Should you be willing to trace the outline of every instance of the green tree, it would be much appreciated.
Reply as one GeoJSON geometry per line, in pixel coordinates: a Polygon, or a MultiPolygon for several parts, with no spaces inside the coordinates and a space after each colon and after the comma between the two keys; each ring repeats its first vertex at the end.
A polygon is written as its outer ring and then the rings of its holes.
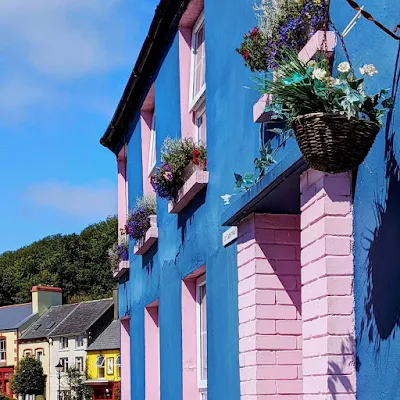
{"type": "Polygon", "coordinates": [[[43,395],[45,391],[45,384],[46,378],[43,372],[43,368],[41,363],[35,358],[31,356],[27,356],[23,359],[22,359],[16,369],[11,382],[12,392],[23,395],[27,394],[34,395],[43,395]]]}
{"type": "Polygon", "coordinates": [[[49,236],[30,245],[15,251],[3,253],[0,257],[0,306],[30,301],[30,291],[33,285],[44,284],[58,286],[63,289],[64,301],[69,302],[76,300],[88,300],[102,298],[106,296],[111,296],[114,283],[107,255],[107,251],[118,239],[117,217],[113,216],[104,221],[89,226],[79,234],[49,236]]]}
{"type": "Polygon", "coordinates": [[[92,397],[92,388],[85,383],[86,375],[81,373],[76,367],[70,367],[67,371],[67,375],[62,389],[64,394],[64,400],[90,400],[92,397]]]}

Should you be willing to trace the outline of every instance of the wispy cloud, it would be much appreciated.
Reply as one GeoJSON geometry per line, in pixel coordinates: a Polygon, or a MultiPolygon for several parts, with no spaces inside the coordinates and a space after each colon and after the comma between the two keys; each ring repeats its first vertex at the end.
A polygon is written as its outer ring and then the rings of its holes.
{"type": "Polygon", "coordinates": [[[116,188],[111,182],[105,181],[100,181],[91,184],[81,185],[74,185],[63,182],[49,182],[33,184],[28,187],[23,194],[23,198],[25,202],[36,206],[43,209],[49,207],[62,213],[77,217],[92,218],[103,218],[116,213],[117,209],[116,198],[116,188]]]}

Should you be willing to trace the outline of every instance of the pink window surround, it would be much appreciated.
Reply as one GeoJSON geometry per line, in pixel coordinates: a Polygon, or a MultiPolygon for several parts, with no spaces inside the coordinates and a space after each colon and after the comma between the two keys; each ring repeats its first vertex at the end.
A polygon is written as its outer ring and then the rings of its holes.
{"type": "Polygon", "coordinates": [[[238,250],[238,287],[240,387],[242,400],[280,400],[302,400],[302,339],[300,265],[300,217],[295,215],[252,214],[240,223],[239,227],[238,250]]]}
{"type": "Polygon", "coordinates": [[[179,54],[180,76],[180,92],[181,114],[181,130],[183,138],[191,138],[195,139],[195,126],[194,113],[189,111],[189,103],[190,85],[191,81],[190,77],[191,69],[191,57],[192,31],[196,22],[204,8],[204,0],[192,0],[189,4],[179,23],[179,54]]]}
{"type": "Polygon", "coordinates": [[[121,400],[130,400],[131,387],[130,380],[130,317],[121,319],[121,400]]]}
{"type": "Polygon", "coordinates": [[[118,155],[117,159],[118,177],[117,181],[118,187],[118,223],[119,235],[123,230],[124,232],[127,221],[128,199],[127,174],[127,146],[125,145],[118,155]]]}
{"type": "Polygon", "coordinates": [[[197,339],[196,316],[197,312],[196,293],[196,282],[197,278],[205,273],[205,267],[202,266],[183,280],[182,285],[182,353],[183,377],[183,399],[200,399],[197,378],[198,380],[197,361],[197,339]]]}
{"type": "Polygon", "coordinates": [[[351,179],[350,173],[331,175],[308,169],[301,177],[301,269],[303,312],[303,369],[304,399],[320,399],[333,398],[351,400],[356,398],[354,307],[353,276],[354,272],[352,252],[353,236],[353,216],[352,212],[351,179]]]}
{"type": "Polygon", "coordinates": [[[150,90],[142,106],[140,122],[141,126],[142,155],[142,164],[143,186],[143,192],[145,195],[155,193],[151,185],[149,177],[150,147],[151,133],[155,107],[154,98],[154,84],[150,90]]]}
{"type": "Polygon", "coordinates": [[[145,396],[146,400],[160,400],[160,357],[159,334],[158,302],[158,300],[145,308],[144,325],[145,323],[145,396]]]}

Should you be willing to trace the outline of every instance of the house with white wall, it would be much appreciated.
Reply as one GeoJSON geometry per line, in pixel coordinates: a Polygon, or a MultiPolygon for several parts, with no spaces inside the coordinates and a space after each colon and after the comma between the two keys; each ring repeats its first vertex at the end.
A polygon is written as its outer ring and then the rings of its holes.
{"type": "Polygon", "coordinates": [[[26,355],[29,350],[40,343],[47,344],[48,353],[46,369],[47,373],[46,394],[46,399],[57,399],[61,391],[61,399],[68,386],[66,377],[67,370],[72,367],[77,367],[84,374],[86,370],[86,349],[112,321],[114,313],[113,299],[98,300],[52,307],[23,334],[20,340],[20,346],[23,350],[21,356],[26,355]],[[59,363],[63,364],[63,369],[59,376],[55,366],[59,363]]]}

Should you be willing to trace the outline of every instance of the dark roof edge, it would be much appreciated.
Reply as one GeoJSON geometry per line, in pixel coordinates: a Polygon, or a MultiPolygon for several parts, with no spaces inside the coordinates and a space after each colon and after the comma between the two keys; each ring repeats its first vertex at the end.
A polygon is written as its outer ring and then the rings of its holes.
{"type": "Polygon", "coordinates": [[[164,54],[177,30],[179,22],[190,0],[161,0],[156,9],[150,28],[130,77],[118,105],[113,117],[106,131],[100,141],[101,144],[109,149],[116,155],[122,146],[123,140],[128,131],[131,120],[141,105],[148,90],[152,82],[154,75],[158,70],[163,58],[164,54]]]}

